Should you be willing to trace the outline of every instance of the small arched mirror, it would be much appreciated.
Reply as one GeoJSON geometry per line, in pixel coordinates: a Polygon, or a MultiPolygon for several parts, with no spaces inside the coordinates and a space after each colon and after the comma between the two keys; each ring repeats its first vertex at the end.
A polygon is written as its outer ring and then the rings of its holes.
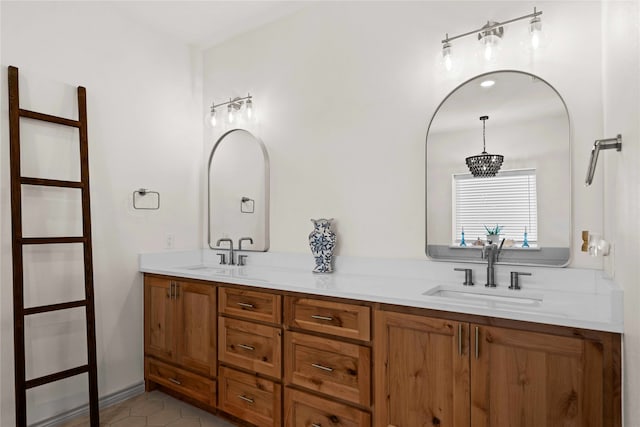
{"type": "Polygon", "coordinates": [[[481,247],[489,241],[504,242],[499,261],[508,264],[564,266],[569,263],[571,236],[571,160],[569,115],[564,101],[553,87],[535,75],[514,71],[498,71],[478,76],[460,85],[443,100],[431,119],[426,141],[426,253],[430,258],[438,260],[481,262],[481,247]],[[487,164],[476,164],[486,160],[487,164]]]}
{"type": "Polygon", "coordinates": [[[248,131],[241,129],[234,129],[226,133],[218,139],[211,152],[208,167],[208,245],[213,249],[230,247],[228,243],[218,244],[219,239],[232,239],[234,249],[238,249],[240,239],[242,239],[242,249],[252,251],[267,251],[269,246],[269,163],[266,148],[262,142],[248,131]]]}

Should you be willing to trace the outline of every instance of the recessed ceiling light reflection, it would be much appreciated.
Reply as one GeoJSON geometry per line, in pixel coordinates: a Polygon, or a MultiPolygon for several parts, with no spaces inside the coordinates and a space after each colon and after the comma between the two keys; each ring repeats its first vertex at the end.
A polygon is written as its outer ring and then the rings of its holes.
{"type": "Polygon", "coordinates": [[[496,83],[495,82],[494,80],[486,80],[480,83],[481,86],[487,88],[492,86],[496,83]]]}

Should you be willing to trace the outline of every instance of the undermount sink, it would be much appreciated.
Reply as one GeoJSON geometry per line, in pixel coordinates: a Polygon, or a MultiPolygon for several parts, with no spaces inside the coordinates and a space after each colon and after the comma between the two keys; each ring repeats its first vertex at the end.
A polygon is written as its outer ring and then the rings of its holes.
{"type": "Polygon", "coordinates": [[[524,293],[520,293],[521,291],[478,289],[478,290],[471,288],[465,289],[461,289],[457,287],[439,286],[423,293],[423,295],[446,299],[451,302],[476,305],[508,306],[535,307],[542,305],[543,298],[543,294],[524,293]]]}
{"type": "Polygon", "coordinates": [[[230,275],[230,270],[226,268],[222,267],[218,267],[203,265],[194,265],[192,266],[184,266],[179,268],[186,270],[202,273],[222,275],[230,275]]]}

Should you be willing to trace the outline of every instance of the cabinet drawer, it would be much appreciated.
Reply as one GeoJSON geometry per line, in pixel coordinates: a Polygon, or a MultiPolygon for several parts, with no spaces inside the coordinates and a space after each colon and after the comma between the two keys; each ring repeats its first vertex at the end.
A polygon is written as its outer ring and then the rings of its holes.
{"type": "Polygon", "coordinates": [[[366,406],[370,405],[370,381],[371,352],[369,348],[362,346],[330,339],[311,336],[301,333],[287,332],[285,336],[285,378],[287,383],[300,386],[338,398],[366,406]]]}
{"type": "Polygon", "coordinates": [[[282,331],[277,328],[229,318],[219,317],[219,352],[218,357],[219,361],[230,364],[277,378],[281,378],[281,341],[282,331]]]}
{"type": "Polygon", "coordinates": [[[281,296],[264,292],[260,292],[230,288],[224,287],[219,288],[219,312],[244,318],[278,324],[281,322],[281,296]]]}
{"type": "Polygon", "coordinates": [[[169,388],[212,407],[216,407],[216,381],[183,370],[150,358],[145,358],[145,377],[146,379],[169,388]]]}
{"type": "Polygon", "coordinates": [[[286,324],[291,327],[295,327],[312,331],[367,341],[370,339],[370,307],[305,298],[291,297],[286,297],[285,315],[286,324]]]}
{"type": "Polygon", "coordinates": [[[371,423],[371,417],[369,413],[349,406],[331,401],[299,391],[286,388],[285,393],[285,427],[370,427],[371,423]]]}
{"type": "Polygon", "coordinates": [[[261,427],[280,426],[281,418],[281,385],[255,376],[239,372],[229,368],[221,367],[219,378],[220,385],[219,394],[219,409],[261,427]]]}

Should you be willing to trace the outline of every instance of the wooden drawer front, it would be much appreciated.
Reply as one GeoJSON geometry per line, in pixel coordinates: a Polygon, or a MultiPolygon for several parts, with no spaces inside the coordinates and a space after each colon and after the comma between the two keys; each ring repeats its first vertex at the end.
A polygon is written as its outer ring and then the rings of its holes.
{"type": "Polygon", "coordinates": [[[276,328],[239,320],[219,317],[219,361],[230,364],[277,378],[281,378],[281,339],[282,331],[276,328]]]}
{"type": "Polygon", "coordinates": [[[219,378],[220,387],[219,392],[219,409],[258,426],[280,426],[281,420],[281,385],[274,382],[227,368],[221,366],[219,378]]]}
{"type": "Polygon", "coordinates": [[[285,360],[285,379],[287,383],[294,384],[338,398],[366,406],[370,406],[370,364],[371,353],[370,348],[354,344],[292,332],[287,332],[285,336],[285,352],[288,356],[285,360]]]}
{"type": "Polygon", "coordinates": [[[371,418],[370,414],[361,410],[342,404],[334,402],[299,391],[286,388],[285,393],[285,421],[284,425],[287,427],[370,427],[371,423],[371,418]]]}
{"type": "Polygon", "coordinates": [[[368,341],[370,337],[370,307],[305,298],[286,297],[286,306],[285,315],[287,325],[312,331],[368,341]]]}
{"type": "Polygon", "coordinates": [[[277,324],[281,324],[281,296],[262,292],[221,287],[219,297],[219,312],[249,319],[262,321],[277,324]]]}
{"type": "Polygon", "coordinates": [[[216,381],[198,375],[172,366],[150,358],[145,358],[145,378],[149,380],[179,392],[186,396],[197,400],[212,407],[216,407],[216,381]]]}

